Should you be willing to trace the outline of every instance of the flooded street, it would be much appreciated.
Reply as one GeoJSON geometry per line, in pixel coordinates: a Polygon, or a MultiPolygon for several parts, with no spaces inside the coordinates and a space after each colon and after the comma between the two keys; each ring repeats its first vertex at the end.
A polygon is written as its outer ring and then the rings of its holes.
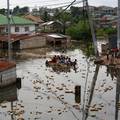
{"type": "MultiPolygon", "coordinates": [[[[113,67],[109,68],[107,66],[103,66],[95,65],[93,60],[86,56],[86,52],[78,48],[68,50],[62,52],[50,49],[43,52],[42,57],[40,57],[39,49],[36,49],[29,51],[31,57],[26,58],[24,60],[22,56],[20,60],[17,60],[17,77],[21,77],[21,89],[18,85],[14,85],[9,88],[5,88],[2,90],[0,90],[0,120],[120,120],[120,102],[119,98],[120,88],[120,79],[119,74],[120,72],[113,67]],[[77,59],[77,69],[70,68],[69,70],[61,71],[55,69],[51,67],[46,67],[45,61],[50,59],[50,56],[56,55],[60,55],[63,54],[69,56],[72,60],[77,59]],[[81,87],[80,96],[75,96],[75,89],[76,85],[81,87]]],[[[25,51],[23,51],[23,55],[25,55],[25,51]]]]}

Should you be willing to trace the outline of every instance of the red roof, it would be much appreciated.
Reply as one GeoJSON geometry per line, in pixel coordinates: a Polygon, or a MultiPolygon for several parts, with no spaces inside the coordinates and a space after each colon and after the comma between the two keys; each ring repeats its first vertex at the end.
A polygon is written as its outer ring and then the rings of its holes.
{"type": "MultiPolygon", "coordinates": [[[[37,34],[33,35],[25,34],[17,35],[19,34],[12,34],[11,37],[11,42],[13,42],[21,40],[27,39],[38,36],[44,36],[46,34],[42,33],[44,34],[37,34]]],[[[8,36],[6,35],[3,36],[2,34],[0,37],[0,41],[2,41],[7,42],[8,38],[8,36]]]]}
{"type": "Polygon", "coordinates": [[[0,72],[4,71],[16,66],[15,62],[11,62],[4,60],[0,60],[0,72]]]}

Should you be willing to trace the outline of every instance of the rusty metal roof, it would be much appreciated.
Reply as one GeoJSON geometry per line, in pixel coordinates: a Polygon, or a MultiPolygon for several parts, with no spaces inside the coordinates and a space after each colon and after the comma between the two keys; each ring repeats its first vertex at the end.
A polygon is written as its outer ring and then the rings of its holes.
{"type": "MultiPolygon", "coordinates": [[[[40,36],[44,36],[46,34],[34,34],[36,35],[23,34],[19,35],[15,34],[11,34],[11,42],[15,42],[16,41],[28,39],[33,37],[40,36]]],[[[8,42],[8,36],[6,35],[1,35],[0,37],[0,41],[4,42],[8,42]]]]}
{"type": "Polygon", "coordinates": [[[15,62],[10,62],[6,60],[0,60],[0,72],[7,70],[16,66],[15,62]]]}

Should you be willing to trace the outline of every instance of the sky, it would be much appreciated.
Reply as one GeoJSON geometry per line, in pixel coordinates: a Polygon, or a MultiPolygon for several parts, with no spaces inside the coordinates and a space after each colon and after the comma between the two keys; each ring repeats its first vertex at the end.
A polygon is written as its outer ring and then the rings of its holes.
{"type": "MultiPolygon", "coordinates": [[[[55,7],[55,6],[57,7],[56,3],[57,4],[60,6],[61,3],[67,3],[64,5],[68,5],[69,3],[67,2],[71,2],[74,0],[10,0],[10,8],[14,8],[14,7],[19,5],[21,7],[27,6],[31,8],[33,8],[41,6],[43,7],[44,5],[44,7],[48,5],[51,5],[48,7],[55,7]],[[56,5],[53,5],[54,4],[56,5]]],[[[119,0],[88,0],[89,4],[95,6],[100,6],[102,5],[116,7],[117,5],[117,1],[119,0]]],[[[0,9],[2,8],[6,8],[7,4],[7,0],[0,0],[0,9]]],[[[76,1],[80,1],[82,0],[78,0],[76,1]]],[[[81,3],[78,5],[82,5],[81,3]]]]}

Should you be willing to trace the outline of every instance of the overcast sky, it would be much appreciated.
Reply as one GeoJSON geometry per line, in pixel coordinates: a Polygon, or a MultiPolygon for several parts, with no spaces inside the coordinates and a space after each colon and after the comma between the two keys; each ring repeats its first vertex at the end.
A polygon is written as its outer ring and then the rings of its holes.
{"type": "MultiPolygon", "coordinates": [[[[28,6],[32,8],[32,7],[45,6],[53,4],[58,4],[62,3],[66,2],[64,3],[68,2],[72,2],[74,0],[10,0],[10,7],[12,8],[18,5],[21,7],[26,6],[28,6]]],[[[119,0],[88,0],[90,5],[97,6],[103,5],[110,6],[114,7],[117,6],[117,1],[119,0]]],[[[0,8],[6,8],[7,2],[7,0],[0,0],[0,8]]],[[[78,0],[76,1],[80,1],[82,0],[78,0]]]]}

